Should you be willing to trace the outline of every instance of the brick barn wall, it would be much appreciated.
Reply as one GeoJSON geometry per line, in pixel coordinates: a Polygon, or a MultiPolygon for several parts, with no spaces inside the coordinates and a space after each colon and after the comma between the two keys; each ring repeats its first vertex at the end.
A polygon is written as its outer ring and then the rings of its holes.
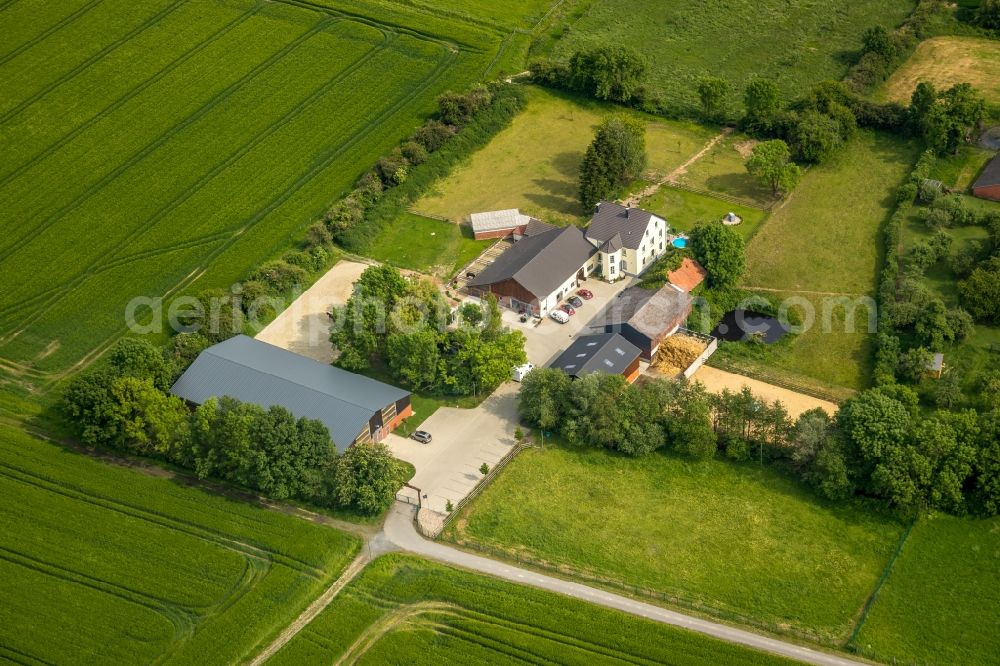
{"type": "Polygon", "coordinates": [[[979,198],[988,199],[996,201],[1000,201],[1000,185],[994,185],[992,186],[973,188],[973,194],[979,198]]]}

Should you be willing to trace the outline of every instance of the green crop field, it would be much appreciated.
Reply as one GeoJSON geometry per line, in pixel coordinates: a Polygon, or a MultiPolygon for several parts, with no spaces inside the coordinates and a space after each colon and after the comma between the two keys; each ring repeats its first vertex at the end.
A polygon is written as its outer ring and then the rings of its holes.
{"type": "Polygon", "coordinates": [[[286,626],[346,566],[360,546],[354,537],[287,516],[96,461],[5,427],[0,429],[0,524],[0,660],[21,663],[237,663],[286,626]]]}
{"type": "Polygon", "coordinates": [[[335,599],[331,605],[268,662],[273,665],[314,663],[501,664],[538,663],[580,664],[667,663],[677,666],[727,664],[764,665],[793,663],[782,659],[554,594],[441,566],[412,556],[388,555],[375,561],[335,599]]]}
{"type": "Polygon", "coordinates": [[[995,663],[1000,650],[1000,525],[1000,519],[974,520],[934,514],[920,521],[913,530],[868,615],[856,640],[859,647],[871,651],[885,661],[896,659],[901,663],[934,664],[938,665],[995,663]]]}
{"type": "Polygon", "coordinates": [[[797,482],[769,468],[716,461],[693,463],[663,453],[635,460],[602,450],[551,446],[523,451],[475,501],[459,514],[446,532],[447,538],[545,562],[672,596],[701,611],[828,641],[843,641],[885,566],[902,530],[902,524],[859,505],[820,502],[797,482]]]}
{"type": "Polygon", "coordinates": [[[513,208],[548,221],[576,222],[584,216],[578,198],[579,167],[597,124],[611,112],[628,113],[647,122],[647,149],[650,172],[664,175],[675,169],[696,153],[716,132],[694,124],[663,120],[617,107],[534,87],[527,88],[528,104],[509,127],[435,188],[434,192],[418,201],[415,207],[417,211],[458,221],[475,212],[513,208]]]}
{"type": "MultiPolygon", "coordinates": [[[[645,0],[594,0],[578,19],[553,29],[552,36],[559,38],[552,47],[555,57],[566,58],[576,50],[611,43],[625,43],[646,54],[650,62],[650,84],[654,92],[661,94],[668,105],[688,112],[697,109],[698,102],[695,88],[698,78],[707,74],[726,78],[737,91],[752,74],[776,80],[788,98],[800,95],[812,84],[827,79],[841,79],[862,46],[862,32],[876,23],[892,29],[914,9],[914,0],[802,0],[792,3],[785,0],[709,0],[701,2],[652,3],[645,0]]],[[[737,112],[739,95],[734,94],[731,110],[737,112]]]]}
{"type": "Polygon", "coordinates": [[[502,15],[488,4],[434,3],[446,11],[394,2],[254,2],[250,0],[71,0],[55,3],[21,0],[0,11],[0,88],[5,92],[0,101],[0,269],[6,281],[0,297],[0,359],[8,373],[40,379],[58,377],[123,333],[125,306],[135,296],[155,297],[230,285],[250,268],[285,249],[369,165],[422,121],[444,89],[461,89],[518,62],[522,42],[550,7],[550,0],[522,0],[502,15]]]}

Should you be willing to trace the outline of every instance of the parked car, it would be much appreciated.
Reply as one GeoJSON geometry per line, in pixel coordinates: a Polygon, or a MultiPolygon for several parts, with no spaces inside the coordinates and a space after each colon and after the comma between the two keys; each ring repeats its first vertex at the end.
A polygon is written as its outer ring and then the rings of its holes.
{"type": "Polygon", "coordinates": [[[517,382],[521,382],[526,375],[533,370],[535,366],[529,362],[512,369],[512,379],[517,382]]]}
{"type": "Polygon", "coordinates": [[[572,316],[576,313],[575,309],[568,303],[563,303],[559,308],[560,311],[564,312],[568,315],[572,316]]]}
{"type": "Polygon", "coordinates": [[[410,438],[424,444],[428,444],[432,442],[432,437],[430,433],[426,431],[421,430],[417,430],[411,434],[410,438]]]}
{"type": "Polygon", "coordinates": [[[576,296],[572,296],[566,301],[575,308],[579,308],[583,306],[583,300],[576,296]]]}
{"type": "Polygon", "coordinates": [[[585,300],[589,300],[593,298],[593,294],[590,290],[586,289],[580,289],[577,291],[577,295],[585,300]]]}
{"type": "Polygon", "coordinates": [[[549,315],[550,318],[559,323],[563,324],[569,322],[569,315],[561,310],[553,310],[549,315]]]}
{"type": "Polygon", "coordinates": [[[471,271],[467,271],[469,272],[466,272],[465,277],[471,279],[476,277],[476,273],[471,271]]]}

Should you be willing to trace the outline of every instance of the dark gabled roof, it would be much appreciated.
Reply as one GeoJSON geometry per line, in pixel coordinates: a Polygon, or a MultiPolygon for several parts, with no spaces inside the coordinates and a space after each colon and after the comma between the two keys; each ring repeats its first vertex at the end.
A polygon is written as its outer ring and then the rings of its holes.
{"type": "Polygon", "coordinates": [[[637,286],[624,289],[605,311],[601,327],[617,331],[626,324],[651,340],[656,340],[684,322],[691,310],[692,298],[682,290],[672,285],[668,284],[657,291],[651,291],[637,286]]]}
{"type": "Polygon", "coordinates": [[[305,357],[241,334],[204,350],[171,388],[171,393],[195,404],[202,404],[210,398],[228,396],[266,408],[276,405],[284,407],[295,416],[319,420],[326,425],[338,450],[343,451],[355,440],[372,416],[386,406],[408,396],[409,392],[305,357]]]}
{"type": "Polygon", "coordinates": [[[602,244],[599,248],[600,252],[608,253],[612,253],[618,250],[622,249],[623,245],[620,233],[616,233],[613,237],[602,244]]]}
{"type": "Polygon", "coordinates": [[[616,333],[606,333],[578,337],[549,367],[562,370],[572,377],[580,377],[595,372],[607,374],[622,374],[640,355],[640,349],[616,333]]]}
{"type": "Polygon", "coordinates": [[[635,250],[640,247],[645,233],[653,214],[647,211],[637,208],[625,207],[615,203],[602,201],[598,204],[595,212],[588,226],[586,234],[587,238],[595,240],[600,245],[619,235],[622,245],[626,248],[635,250]]]}
{"type": "Polygon", "coordinates": [[[559,228],[535,218],[529,218],[529,222],[527,224],[523,236],[532,236],[559,228]]]}
{"type": "Polygon", "coordinates": [[[470,287],[482,287],[512,279],[537,298],[547,297],[581,268],[597,250],[585,239],[581,230],[573,226],[556,228],[533,235],[523,237],[468,283],[470,287]]]}
{"type": "Polygon", "coordinates": [[[1000,153],[997,153],[986,166],[973,185],[973,189],[984,187],[988,187],[1000,185],[1000,153]]]}

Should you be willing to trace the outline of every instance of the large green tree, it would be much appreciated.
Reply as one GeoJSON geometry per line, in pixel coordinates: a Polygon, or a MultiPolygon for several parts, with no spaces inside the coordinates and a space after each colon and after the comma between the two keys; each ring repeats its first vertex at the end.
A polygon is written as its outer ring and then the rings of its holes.
{"type": "Polygon", "coordinates": [[[745,164],[748,172],[762,183],[771,188],[774,194],[788,193],[795,187],[801,176],[801,171],[798,166],[791,162],[790,150],[784,141],[777,139],[759,143],[755,146],[745,164]]]}
{"type": "Polygon", "coordinates": [[[608,118],[597,128],[594,140],[586,151],[580,172],[579,197],[585,210],[589,210],[600,201],[611,197],[619,187],[639,177],[646,167],[645,125],[637,119],[619,115],[608,118]]]}
{"type": "Polygon", "coordinates": [[[970,313],[975,320],[995,323],[1000,322],[1000,257],[994,257],[979,265],[969,276],[966,280],[961,281],[958,285],[959,296],[965,309],[970,313]]]}
{"type": "Polygon", "coordinates": [[[697,82],[697,90],[701,104],[704,119],[710,122],[718,122],[725,118],[730,86],[726,80],[718,77],[710,76],[704,76],[697,82]]]}
{"type": "Polygon", "coordinates": [[[339,458],[335,467],[334,487],[338,502],[344,506],[350,506],[367,515],[377,515],[388,509],[395,499],[395,495],[403,481],[400,465],[396,461],[387,447],[381,443],[370,443],[353,445],[339,458]]]}
{"type": "Polygon", "coordinates": [[[642,87],[647,67],[646,59],[634,50],[620,45],[609,45],[575,52],[569,61],[570,79],[571,85],[576,89],[600,99],[618,102],[629,102],[638,94],[642,87]]]}
{"type": "Polygon", "coordinates": [[[754,78],[749,81],[744,90],[744,99],[745,113],[744,124],[747,130],[756,134],[766,134],[771,131],[782,109],[782,101],[779,86],[773,81],[768,79],[754,78]]]}
{"type": "Polygon", "coordinates": [[[690,233],[690,241],[691,249],[695,257],[707,271],[710,286],[723,288],[735,285],[744,274],[746,267],[743,239],[733,229],[718,222],[698,224],[690,233]]]}

